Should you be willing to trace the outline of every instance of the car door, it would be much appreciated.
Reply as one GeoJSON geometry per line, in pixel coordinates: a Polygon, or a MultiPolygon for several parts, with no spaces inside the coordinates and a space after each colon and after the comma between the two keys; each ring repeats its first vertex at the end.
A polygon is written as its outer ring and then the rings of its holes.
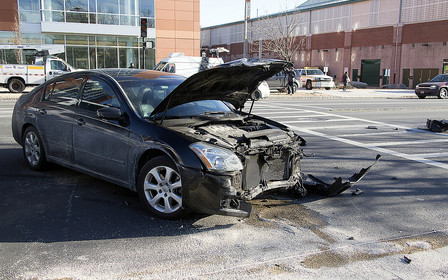
{"type": "Polygon", "coordinates": [[[57,76],[70,72],[68,65],[63,62],[59,60],[52,59],[50,62],[50,69],[48,72],[48,80],[57,76]]]}
{"type": "Polygon", "coordinates": [[[38,116],[36,119],[37,125],[43,139],[46,144],[46,153],[48,157],[64,161],[69,163],[73,163],[73,156],[72,137],[74,116],[74,112],[78,103],[80,90],[84,80],[83,75],[71,75],[71,76],[58,79],[46,86],[43,100],[38,109],[38,116]]]}
{"type": "Polygon", "coordinates": [[[123,106],[119,100],[117,94],[118,90],[106,81],[98,77],[89,77],[86,81],[83,90],[80,105],[75,114],[75,123],[73,131],[73,141],[75,161],[77,165],[92,172],[122,183],[126,183],[128,178],[129,133],[129,129],[118,121],[104,119],[99,117],[97,113],[98,110],[111,107],[123,110],[123,106]]]}
{"type": "Polygon", "coordinates": [[[270,88],[277,89],[282,88],[282,77],[281,73],[278,73],[274,75],[266,80],[270,88]]]}

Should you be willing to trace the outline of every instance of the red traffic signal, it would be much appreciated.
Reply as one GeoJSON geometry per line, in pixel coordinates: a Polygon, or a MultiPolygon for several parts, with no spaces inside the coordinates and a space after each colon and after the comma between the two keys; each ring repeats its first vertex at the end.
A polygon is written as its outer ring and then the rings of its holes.
{"type": "Polygon", "coordinates": [[[147,37],[147,20],[146,18],[142,18],[141,21],[141,37],[147,37]]]}

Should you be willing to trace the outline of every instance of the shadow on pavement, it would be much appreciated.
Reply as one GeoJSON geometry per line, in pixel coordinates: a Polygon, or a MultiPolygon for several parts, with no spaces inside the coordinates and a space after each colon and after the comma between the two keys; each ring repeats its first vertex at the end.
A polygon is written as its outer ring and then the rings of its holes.
{"type": "MultiPolygon", "coordinates": [[[[135,238],[149,236],[173,236],[193,233],[199,230],[193,224],[205,216],[198,214],[190,214],[187,219],[171,221],[155,218],[145,211],[136,193],[129,190],[62,167],[51,165],[43,172],[34,172],[26,167],[21,148],[17,145],[0,146],[0,158],[7,159],[0,162],[0,221],[0,242],[44,242],[42,243],[69,241],[96,240],[123,238],[135,238]]],[[[230,224],[217,226],[216,228],[231,227],[230,224]]]]}

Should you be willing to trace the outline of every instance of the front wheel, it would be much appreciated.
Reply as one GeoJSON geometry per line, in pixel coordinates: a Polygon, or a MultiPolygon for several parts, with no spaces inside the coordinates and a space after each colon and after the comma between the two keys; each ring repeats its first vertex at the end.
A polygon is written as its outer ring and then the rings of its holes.
{"type": "Polygon", "coordinates": [[[446,88],[441,88],[439,92],[438,97],[440,99],[445,99],[447,98],[448,92],[446,88]]]}
{"type": "Polygon", "coordinates": [[[8,83],[8,88],[11,93],[21,93],[25,89],[25,85],[23,81],[19,79],[15,78],[12,78],[8,83]]]}
{"type": "Polygon", "coordinates": [[[179,218],[184,215],[186,211],[183,207],[182,202],[182,181],[176,166],[170,158],[166,156],[160,156],[149,161],[144,165],[139,174],[137,187],[139,196],[146,208],[153,214],[158,217],[166,219],[174,219],[179,218]]]}
{"type": "Polygon", "coordinates": [[[307,90],[311,90],[312,88],[312,83],[309,79],[306,83],[306,88],[307,90]]]}
{"type": "Polygon", "coordinates": [[[43,144],[41,139],[37,131],[34,127],[28,127],[25,131],[23,138],[23,151],[26,162],[28,166],[32,169],[37,171],[42,170],[46,163],[46,159],[43,144]]]}

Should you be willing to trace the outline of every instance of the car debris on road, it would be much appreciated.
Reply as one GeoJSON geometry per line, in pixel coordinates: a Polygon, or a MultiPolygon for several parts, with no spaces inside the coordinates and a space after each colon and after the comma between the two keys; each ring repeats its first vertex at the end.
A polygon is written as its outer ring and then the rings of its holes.
{"type": "Polygon", "coordinates": [[[426,123],[427,126],[430,131],[435,132],[444,132],[448,130],[448,121],[444,120],[432,120],[428,119],[426,123]]]}

